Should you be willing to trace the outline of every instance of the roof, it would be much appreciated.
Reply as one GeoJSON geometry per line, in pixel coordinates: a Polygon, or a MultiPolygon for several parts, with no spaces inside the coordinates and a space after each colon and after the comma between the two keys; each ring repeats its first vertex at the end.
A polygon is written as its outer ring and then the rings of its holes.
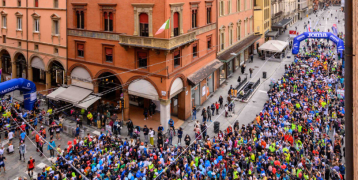
{"type": "Polygon", "coordinates": [[[292,19],[290,18],[286,19],[284,19],[277,23],[271,26],[271,28],[282,28],[292,21],[292,19]]]}
{"type": "Polygon", "coordinates": [[[270,31],[264,36],[269,37],[276,37],[278,35],[278,31],[270,31]]]}
{"type": "Polygon", "coordinates": [[[288,46],[288,42],[276,40],[270,40],[260,46],[259,49],[260,50],[274,52],[282,52],[282,50],[288,46]]]}
{"type": "Polygon", "coordinates": [[[233,53],[237,54],[239,53],[255,42],[262,37],[259,35],[251,35],[235,45],[230,48],[226,50],[221,54],[217,56],[217,60],[218,59],[222,61],[226,61],[234,58],[234,56],[230,54],[233,53]]]}
{"type": "Polygon", "coordinates": [[[223,64],[222,62],[217,59],[214,60],[208,64],[192,74],[187,78],[189,82],[193,85],[195,85],[199,83],[206,78],[217,69],[221,67],[223,64]]]}

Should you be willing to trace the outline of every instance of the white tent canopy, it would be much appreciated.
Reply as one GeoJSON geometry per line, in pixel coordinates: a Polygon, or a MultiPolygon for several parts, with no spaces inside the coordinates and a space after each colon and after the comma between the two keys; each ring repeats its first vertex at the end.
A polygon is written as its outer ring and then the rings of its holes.
{"type": "Polygon", "coordinates": [[[170,97],[173,97],[178,94],[182,91],[184,86],[183,82],[181,78],[176,78],[178,79],[175,79],[171,87],[170,92],[170,97]]]}
{"type": "Polygon", "coordinates": [[[159,97],[156,89],[149,81],[142,79],[138,79],[140,80],[136,80],[131,83],[128,88],[128,93],[131,95],[133,95],[148,99],[155,100],[159,100],[159,97]]]}
{"type": "Polygon", "coordinates": [[[270,40],[268,41],[259,47],[259,50],[267,51],[272,52],[282,52],[289,44],[288,42],[276,40],[270,40]]]}

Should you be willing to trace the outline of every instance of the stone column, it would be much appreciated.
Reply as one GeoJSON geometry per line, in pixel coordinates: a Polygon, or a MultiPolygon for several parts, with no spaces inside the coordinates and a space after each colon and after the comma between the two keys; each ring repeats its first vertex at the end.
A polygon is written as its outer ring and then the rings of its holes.
{"type": "Polygon", "coordinates": [[[164,127],[164,131],[165,133],[168,129],[168,122],[171,117],[170,114],[170,100],[166,100],[160,99],[160,122],[163,126],[164,127]]]}
{"type": "Polygon", "coordinates": [[[124,112],[124,120],[128,120],[130,117],[129,109],[130,111],[129,96],[128,91],[127,89],[123,89],[123,93],[124,97],[123,97],[125,101],[124,104],[125,107],[124,112]]]}
{"type": "Polygon", "coordinates": [[[46,72],[46,89],[50,89],[51,87],[51,72],[47,71],[46,72]]]}
{"type": "Polygon", "coordinates": [[[31,66],[28,66],[28,75],[27,79],[31,81],[33,81],[33,71],[31,66]]]}
{"type": "Polygon", "coordinates": [[[14,60],[12,63],[12,79],[17,78],[16,73],[16,63],[14,60]]]}
{"type": "Polygon", "coordinates": [[[98,93],[99,91],[98,86],[98,82],[96,81],[97,82],[93,82],[94,90],[93,89],[94,93],[98,93]]]}

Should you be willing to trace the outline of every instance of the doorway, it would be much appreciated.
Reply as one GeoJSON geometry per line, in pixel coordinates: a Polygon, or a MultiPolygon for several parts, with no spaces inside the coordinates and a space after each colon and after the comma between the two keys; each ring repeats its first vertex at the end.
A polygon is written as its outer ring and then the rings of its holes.
{"type": "Polygon", "coordinates": [[[177,118],[178,114],[178,103],[179,105],[178,99],[178,95],[174,96],[171,100],[171,114],[172,116],[176,116],[177,118]]]}
{"type": "Polygon", "coordinates": [[[209,92],[210,94],[214,92],[214,80],[213,76],[214,78],[214,73],[210,74],[207,78],[207,85],[209,88],[209,92]]]}

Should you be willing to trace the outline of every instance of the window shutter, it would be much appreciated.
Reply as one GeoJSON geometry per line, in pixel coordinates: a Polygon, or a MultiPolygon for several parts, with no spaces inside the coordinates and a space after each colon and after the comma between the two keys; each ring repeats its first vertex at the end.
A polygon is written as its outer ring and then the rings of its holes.
{"type": "Polygon", "coordinates": [[[80,50],[84,50],[84,45],[82,44],[78,44],[77,49],[80,50]]]}
{"type": "Polygon", "coordinates": [[[211,37],[207,37],[207,41],[210,41],[211,39],[211,37]]]}
{"type": "Polygon", "coordinates": [[[109,13],[109,19],[112,20],[113,20],[113,13],[109,13]]]}
{"type": "Polygon", "coordinates": [[[174,56],[178,56],[180,53],[180,51],[175,51],[174,54],[174,56]]]}
{"type": "Polygon", "coordinates": [[[179,13],[177,12],[175,13],[174,14],[174,28],[178,28],[179,26],[179,13]]]}
{"type": "Polygon", "coordinates": [[[104,19],[108,19],[108,16],[106,11],[104,14],[104,19]]]}
{"type": "Polygon", "coordinates": [[[197,46],[197,43],[196,43],[191,46],[195,47],[197,46]]]}
{"type": "Polygon", "coordinates": [[[105,48],[105,52],[107,56],[112,56],[113,53],[113,49],[111,48],[105,48]]]}
{"type": "Polygon", "coordinates": [[[139,52],[138,54],[138,58],[142,59],[146,59],[147,57],[147,53],[143,52],[139,52]]]}
{"type": "Polygon", "coordinates": [[[38,0],[35,0],[35,7],[38,7],[38,0]]]}
{"type": "Polygon", "coordinates": [[[141,13],[139,17],[140,21],[140,23],[144,24],[148,24],[148,15],[145,13],[141,13]]]}

